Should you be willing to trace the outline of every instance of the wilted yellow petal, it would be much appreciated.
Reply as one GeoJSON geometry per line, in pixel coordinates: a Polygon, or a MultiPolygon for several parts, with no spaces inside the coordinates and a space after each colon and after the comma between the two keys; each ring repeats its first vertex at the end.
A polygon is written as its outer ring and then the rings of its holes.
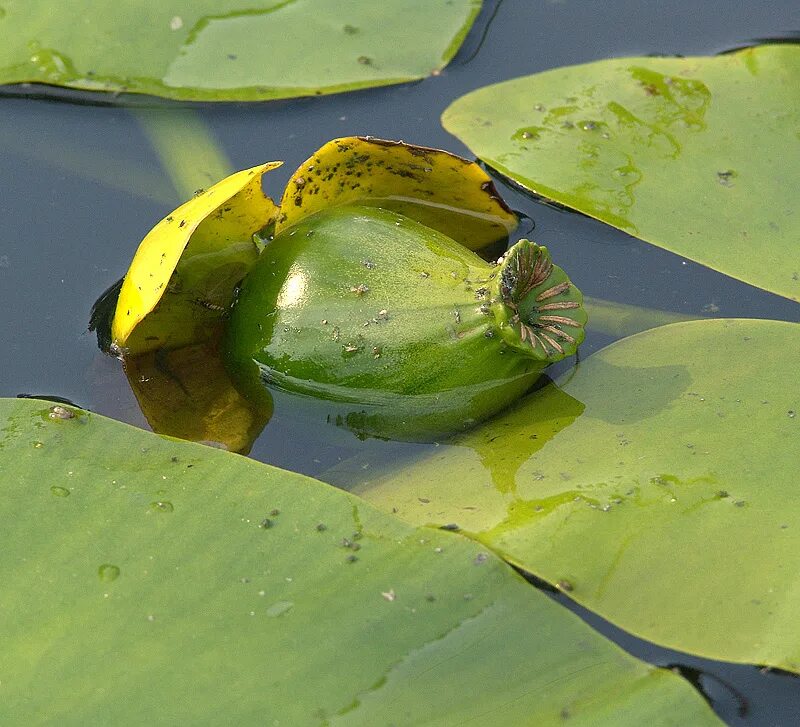
{"type": "Polygon", "coordinates": [[[271,162],[235,173],[182,205],[156,225],[142,241],[127,273],[121,289],[112,325],[112,341],[119,348],[133,354],[164,348],[175,348],[206,340],[218,329],[223,316],[232,299],[234,285],[244,276],[259,254],[251,236],[276,219],[278,208],[261,190],[261,176],[282,163],[271,162]]]}
{"type": "Polygon", "coordinates": [[[276,233],[306,217],[329,207],[355,203],[378,206],[398,212],[447,235],[473,251],[505,237],[517,226],[517,219],[499,196],[491,180],[478,165],[446,151],[368,137],[345,137],[327,143],[301,165],[288,182],[281,203],[281,211],[276,224],[276,233]]]}

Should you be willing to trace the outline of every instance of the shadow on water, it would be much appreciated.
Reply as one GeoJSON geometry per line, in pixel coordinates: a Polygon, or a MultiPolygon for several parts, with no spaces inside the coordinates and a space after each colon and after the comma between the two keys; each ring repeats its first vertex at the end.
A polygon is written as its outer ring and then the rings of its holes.
{"type": "Polygon", "coordinates": [[[800,44],[800,31],[786,33],[786,34],[755,38],[749,41],[726,50],[720,51],[720,55],[735,53],[743,49],[763,44],[800,44]]]}
{"type": "Polygon", "coordinates": [[[483,47],[485,42],[504,0],[490,0],[485,2],[468,36],[451,63],[455,65],[465,66],[474,60],[483,47]]]}

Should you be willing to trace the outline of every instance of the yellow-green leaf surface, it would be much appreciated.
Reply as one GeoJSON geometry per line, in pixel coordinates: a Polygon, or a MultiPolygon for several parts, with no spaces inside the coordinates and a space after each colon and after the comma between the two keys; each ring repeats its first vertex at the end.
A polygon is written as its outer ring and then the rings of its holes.
{"type": "Polygon", "coordinates": [[[570,716],[570,723],[589,725],[708,725],[720,723],[690,685],[672,673],[637,662],[527,583],[480,545],[452,533],[412,527],[322,483],[217,450],[169,440],[84,412],[35,400],[1,400],[0,405],[0,503],[4,542],[0,558],[0,667],[3,695],[0,707],[1,724],[118,725],[231,724],[242,725],[452,725],[472,721],[511,725],[550,724],[570,716]]]}
{"type": "Polygon", "coordinates": [[[755,47],[716,57],[615,59],[553,70],[479,89],[459,99],[443,113],[443,124],[488,164],[534,192],[613,225],[643,239],[749,283],[798,301],[800,294],[800,216],[797,212],[797,190],[800,185],[800,46],[785,44],[755,47]]]}
{"type": "Polygon", "coordinates": [[[358,203],[379,206],[402,214],[443,233],[474,251],[505,237],[517,227],[517,218],[500,197],[488,175],[476,164],[446,151],[369,137],[347,137],[330,141],[303,163],[288,182],[281,203],[281,212],[276,225],[277,233],[306,217],[329,207],[358,203]]]}
{"type": "Polygon", "coordinates": [[[367,500],[416,524],[454,524],[510,561],[569,591],[574,599],[632,633],[670,647],[713,658],[800,670],[800,589],[800,503],[797,474],[800,467],[800,371],[795,363],[800,346],[800,323],[721,319],[673,324],[637,334],[596,353],[558,381],[533,394],[510,411],[441,447],[429,459],[363,483],[357,490],[367,500]]]}
{"type": "Polygon", "coordinates": [[[61,5],[45,0],[5,0],[0,13],[0,83],[36,82],[96,91],[145,93],[177,99],[212,100],[261,100],[329,93],[402,82],[425,77],[444,66],[455,54],[481,8],[481,0],[267,0],[128,0],[123,3],[77,0],[61,5]]]}
{"type": "Polygon", "coordinates": [[[219,332],[222,316],[232,301],[234,287],[258,258],[258,249],[251,237],[276,218],[277,208],[261,189],[261,176],[279,166],[281,162],[270,162],[234,174],[195,196],[158,223],[141,242],[123,282],[112,324],[112,340],[118,348],[134,354],[204,342],[219,332]]]}

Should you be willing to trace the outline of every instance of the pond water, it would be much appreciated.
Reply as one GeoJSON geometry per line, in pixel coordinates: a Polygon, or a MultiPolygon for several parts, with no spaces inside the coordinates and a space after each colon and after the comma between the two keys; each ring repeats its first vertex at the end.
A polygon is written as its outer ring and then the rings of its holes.
{"type": "MultiPolygon", "coordinates": [[[[237,170],[268,160],[284,160],[286,164],[267,178],[267,193],[278,197],[289,174],[314,150],[332,138],[360,134],[407,141],[469,155],[469,151],[440,127],[439,115],[455,98],[481,85],[554,67],[614,56],[658,54],[705,55],[740,47],[761,39],[788,38],[800,27],[798,0],[759,2],[664,2],[647,6],[633,0],[608,0],[590,3],[573,0],[489,0],[455,61],[438,76],[416,83],[334,96],[247,105],[170,104],[147,98],[123,99],[128,108],[98,96],[84,96],[21,88],[9,90],[0,107],[0,154],[5,184],[2,206],[4,229],[0,241],[0,338],[0,397],[24,394],[65,397],[82,407],[147,428],[118,361],[102,355],[87,328],[88,313],[97,296],[123,274],[138,243],[151,226],[181,201],[145,130],[156,124],[182,124],[191,116],[203,123],[237,170]]],[[[547,246],[585,295],[699,317],[759,317],[800,321],[800,306],[650,246],[590,219],[542,204],[499,180],[498,189],[509,204],[532,220],[530,237],[547,246]]],[[[774,725],[793,723],[800,708],[800,679],[751,667],[720,664],[664,650],[637,640],[577,608],[584,618],[636,655],[654,663],[676,665],[697,681],[720,714],[731,724],[774,725]]],[[[357,439],[348,432],[298,419],[290,402],[277,399],[275,416],[251,451],[254,458],[347,486],[347,468],[339,464],[356,455],[361,463],[413,457],[433,446],[357,439]]],[[[590,326],[582,357],[614,340],[590,326]]],[[[173,151],[191,169],[191,148],[173,151]]],[[[561,362],[554,374],[567,369],[572,362],[561,362]]]]}

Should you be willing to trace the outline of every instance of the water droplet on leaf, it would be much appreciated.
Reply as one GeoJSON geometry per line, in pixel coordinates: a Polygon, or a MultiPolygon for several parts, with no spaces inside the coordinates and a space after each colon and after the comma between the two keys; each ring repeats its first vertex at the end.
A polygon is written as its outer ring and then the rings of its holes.
{"type": "Polygon", "coordinates": [[[150,510],[156,512],[170,513],[174,511],[174,507],[172,503],[168,501],[155,501],[150,504],[150,510]]]}
{"type": "Polygon", "coordinates": [[[120,574],[120,569],[118,566],[111,564],[101,564],[98,569],[98,576],[100,580],[109,582],[117,579],[120,574]]]}
{"type": "Polygon", "coordinates": [[[266,611],[266,615],[273,618],[278,617],[283,615],[292,609],[294,605],[294,603],[290,601],[278,601],[269,607],[266,611]]]}

